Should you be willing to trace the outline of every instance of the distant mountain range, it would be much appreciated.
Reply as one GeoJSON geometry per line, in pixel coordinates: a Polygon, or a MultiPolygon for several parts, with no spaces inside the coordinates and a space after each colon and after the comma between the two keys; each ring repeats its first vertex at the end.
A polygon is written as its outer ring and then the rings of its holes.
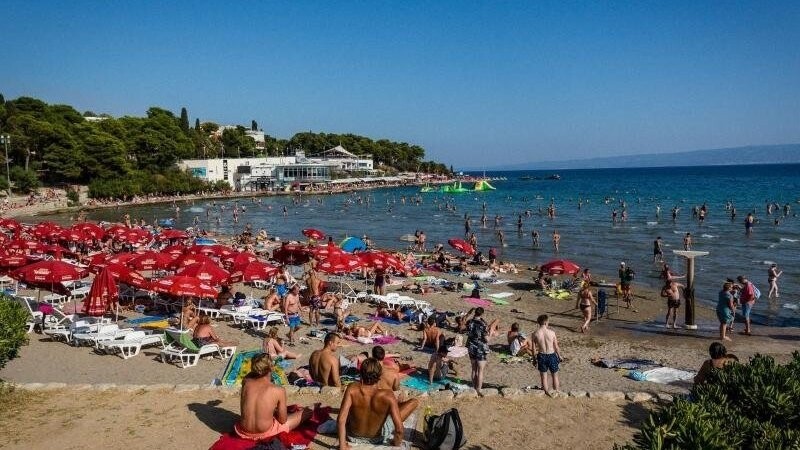
{"type": "Polygon", "coordinates": [[[800,163],[800,144],[787,144],[783,145],[764,145],[689,151],[672,153],[629,155],[558,161],[548,161],[499,166],[485,169],[490,170],[543,170],[566,169],[605,168],[651,167],[733,165],[762,164],[800,163]]]}

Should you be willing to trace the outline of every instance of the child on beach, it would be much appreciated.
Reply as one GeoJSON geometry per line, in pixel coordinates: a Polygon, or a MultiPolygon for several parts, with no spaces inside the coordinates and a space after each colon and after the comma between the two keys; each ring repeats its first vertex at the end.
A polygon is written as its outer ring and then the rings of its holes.
{"type": "Polygon", "coordinates": [[[549,396],[551,392],[548,385],[548,379],[547,375],[549,371],[552,380],[553,391],[559,391],[560,385],[558,376],[559,364],[563,360],[561,356],[557,338],[555,332],[549,329],[549,315],[540,315],[537,319],[539,327],[533,335],[534,352],[536,353],[537,368],[540,374],[541,387],[549,396]]]}

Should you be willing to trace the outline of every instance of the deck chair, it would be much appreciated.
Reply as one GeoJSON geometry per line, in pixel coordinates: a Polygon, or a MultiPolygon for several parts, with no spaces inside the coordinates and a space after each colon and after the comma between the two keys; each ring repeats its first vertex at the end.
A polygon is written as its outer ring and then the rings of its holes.
{"type": "Polygon", "coordinates": [[[124,335],[121,339],[106,340],[98,341],[98,348],[108,353],[117,353],[124,359],[128,359],[139,354],[142,347],[155,344],[160,345],[163,349],[164,345],[164,334],[148,334],[143,331],[134,331],[124,335]]]}
{"type": "Polygon", "coordinates": [[[165,363],[172,360],[177,360],[181,368],[191,367],[196,366],[201,356],[212,355],[218,354],[222,359],[228,359],[236,352],[236,346],[222,347],[216,344],[206,344],[199,348],[193,340],[190,331],[184,332],[172,329],[167,329],[166,334],[167,346],[161,350],[161,360],[165,363]]]}
{"type": "Polygon", "coordinates": [[[98,319],[90,317],[84,318],[78,318],[74,315],[68,315],[67,320],[56,326],[46,327],[43,333],[55,340],[63,339],[67,343],[71,343],[74,335],[78,333],[83,333],[96,332],[103,323],[110,323],[105,319],[98,319]]]}
{"type": "Polygon", "coordinates": [[[244,325],[249,325],[258,330],[264,330],[268,325],[273,324],[287,325],[285,314],[277,312],[262,310],[261,313],[252,313],[243,320],[244,325]]]}
{"type": "Polygon", "coordinates": [[[132,328],[121,328],[116,324],[101,324],[97,330],[82,332],[77,332],[72,335],[72,343],[77,346],[88,343],[97,346],[99,341],[111,340],[118,339],[134,331],[132,328]]]}

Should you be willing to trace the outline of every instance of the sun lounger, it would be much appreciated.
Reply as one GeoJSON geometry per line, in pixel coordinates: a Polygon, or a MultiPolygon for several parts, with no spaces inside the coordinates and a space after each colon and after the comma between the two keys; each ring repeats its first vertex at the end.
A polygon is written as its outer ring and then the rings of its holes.
{"type": "Polygon", "coordinates": [[[173,330],[166,330],[166,338],[169,343],[161,352],[161,358],[164,363],[171,360],[178,360],[181,368],[191,367],[196,366],[201,356],[211,355],[209,356],[218,355],[223,359],[229,358],[236,352],[236,346],[221,347],[217,344],[206,344],[199,348],[193,340],[190,331],[184,332],[172,329],[173,330]]]}
{"type": "Polygon", "coordinates": [[[95,346],[99,341],[119,339],[129,333],[135,331],[131,328],[120,329],[117,324],[103,324],[95,331],[81,332],[73,333],[72,338],[74,345],[81,345],[85,343],[90,343],[95,346]]]}
{"type": "Polygon", "coordinates": [[[132,357],[138,355],[142,347],[157,344],[164,348],[164,334],[148,334],[143,331],[134,331],[124,335],[122,339],[118,339],[98,341],[98,348],[110,353],[118,352],[123,359],[127,359],[132,357]]]}
{"type": "Polygon", "coordinates": [[[266,311],[266,314],[249,313],[251,314],[244,318],[243,322],[245,325],[249,325],[258,330],[264,330],[268,325],[277,323],[281,325],[287,325],[284,313],[266,311]]]}

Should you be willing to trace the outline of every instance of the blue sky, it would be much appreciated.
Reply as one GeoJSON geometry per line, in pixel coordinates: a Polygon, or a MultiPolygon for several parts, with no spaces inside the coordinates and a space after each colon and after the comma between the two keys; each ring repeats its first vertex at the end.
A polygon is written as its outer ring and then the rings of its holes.
{"type": "Polygon", "coordinates": [[[286,138],[299,131],[347,132],[416,143],[426,148],[428,157],[460,167],[643,153],[654,153],[755,144],[800,143],[800,2],[675,2],[569,2],[565,1],[483,2],[319,2],[167,2],[153,1],[69,2],[5,1],[1,28],[0,91],[8,98],[25,95],[114,115],[141,115],[152,105],[178,111],[186,105],[191,117],[223,123],[249,123],[253,118],[270,134],[286,138]]]}

